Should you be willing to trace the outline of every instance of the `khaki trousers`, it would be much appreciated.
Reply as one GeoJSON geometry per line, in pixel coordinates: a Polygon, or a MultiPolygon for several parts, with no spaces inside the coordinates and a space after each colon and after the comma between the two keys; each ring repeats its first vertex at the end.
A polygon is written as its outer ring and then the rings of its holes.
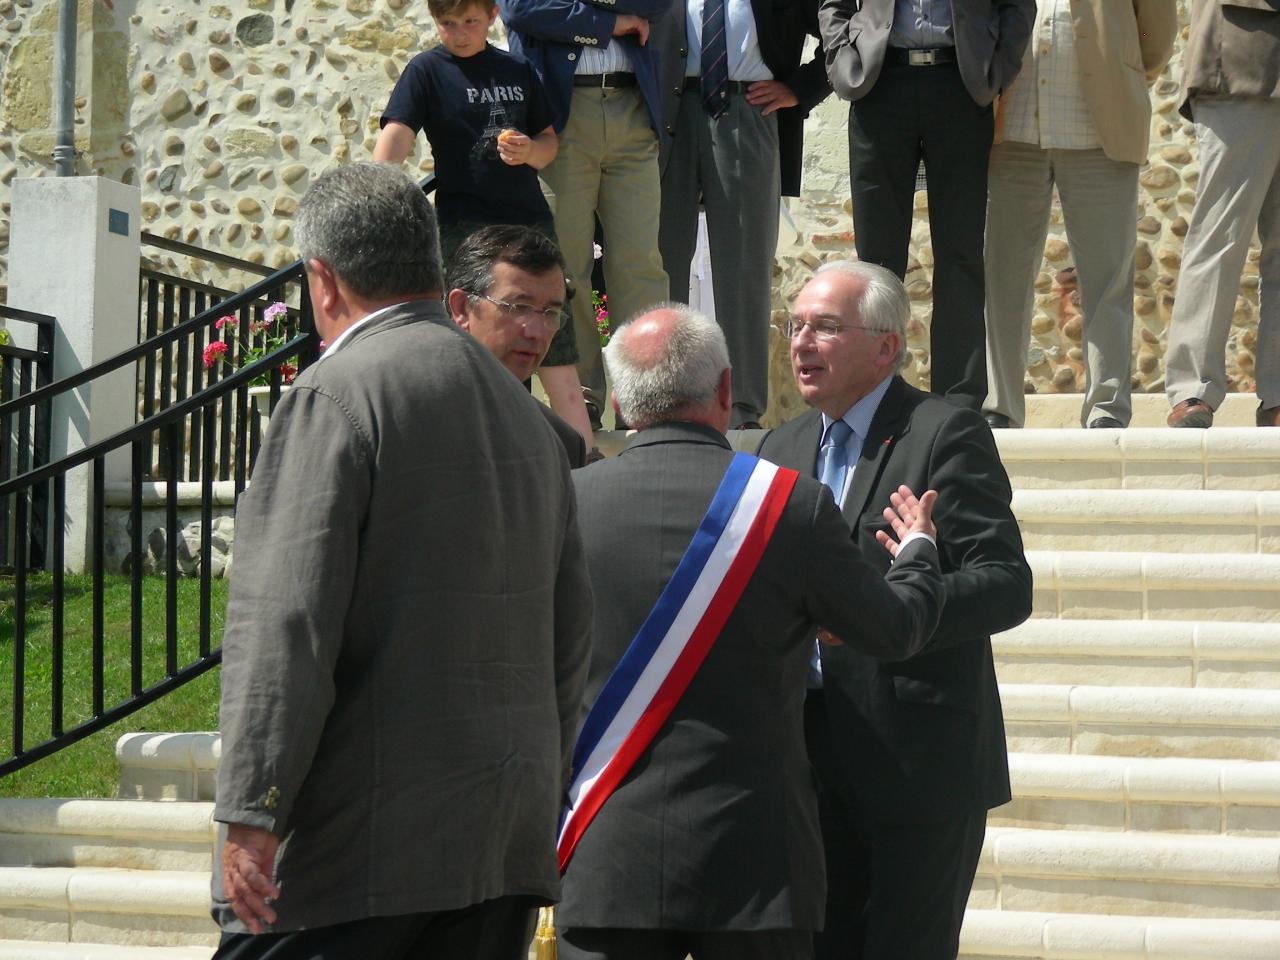
{"type": "Polygon", "coordinates": [[[1225,352],[1240,281],[1255,225],[1261,242],[1259,306],[1254,373],[1257,393],[1264,407],[1280,406],[1280,100],[1240,100],[1196,98],[1193,102],[1201,169],[1196,199],[1183,247],[1183,259],[1168,336],[1166,391],[1171,405],[1196,396],[1216,410],[1226,394],[1225,352]]]}
{"type": "Polygon", "coordinates": [[[1130,423],[1135,242],[1134,222],[1138,196],[1138,164],[1109,159],[1102,150],[1045,150],[1030,144],[1007,142],[993,146],[990,165],[985,250],[986,335],[988,391],[983,410],[1006,415],[1015,427],[1025,422],[1024,386],[1036,274],[1042,259],[1052,194],[1056,183],[1079,286],[1086,371],[1085,398],[1080,417],[1082,426],[1099,417],[1112,417],[1124,425],[1130,423]]]}
{"type": "Polygon", "coordinates": [[[660,195],[657,140],[638,87],[611,89],[574,87],[569,118],[560,138],[557,158],[542,171],[542,179],[550,193],[557,237],[576,291],[571,306],[579,357],[578,372],[588,397],[603,411],[606,397],[605,373],[592,309],[591,284],[596,216],[604,231],[604,272],[611,326],[615,328],[646,307],[667,299],[669,287],[658,249],[660,195]]]}

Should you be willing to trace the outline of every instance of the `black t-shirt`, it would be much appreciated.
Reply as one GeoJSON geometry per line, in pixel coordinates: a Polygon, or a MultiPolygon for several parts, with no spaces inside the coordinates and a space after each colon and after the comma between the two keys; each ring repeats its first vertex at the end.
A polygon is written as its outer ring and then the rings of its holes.
{"type": "Polygon", "coordinates": [[[440,45],[412,58],[397,83],[381,118],[382,126],[393,119],[416,131],[425,129],[435,162],[437,179],[436,206],[441,222],[476,221],[494,223],[529,224],[551,220],[550,211],[539,187],[537,173],[530,165],[509,166],[498,157],[496,138],[501,129],[513,128],[532,137],[552,124],[551,110],[542,84],[526,60],[488,45],[473,57],[457,58],[440,45]]]}

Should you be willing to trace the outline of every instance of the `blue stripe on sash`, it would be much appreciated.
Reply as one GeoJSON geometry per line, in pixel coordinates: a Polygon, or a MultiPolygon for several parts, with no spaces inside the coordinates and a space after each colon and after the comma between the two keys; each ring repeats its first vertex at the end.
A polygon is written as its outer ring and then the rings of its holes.
{"type": "Polygon", "coordinates": [[[703,570],[741,497],[757,463],[757,457],[738,452],[728,468],[698,528],[678,565],[647,618],[614,669],[589,712],[575,744],[571,782],[576,778],[648,664],[679,613],[703,570]]]}

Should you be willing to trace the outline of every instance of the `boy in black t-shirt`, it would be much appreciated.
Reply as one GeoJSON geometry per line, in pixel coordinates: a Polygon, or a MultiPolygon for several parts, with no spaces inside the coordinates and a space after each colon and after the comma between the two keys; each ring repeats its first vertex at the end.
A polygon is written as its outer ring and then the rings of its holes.
{"type": "MultiPolygon", "coordinates": [[[[410,154],[419,129],[425,132],[435,161],[436,199],[442,255],[446,267],[462,240],[485,225],[514,224],[531,226],[554,238],[552,215],[541,190],[536,172],[553,160],[558,146],[549,102],[534,69],[522,58],[487,44],[486,34],[498,15],[495,0],[427,0],[442,43],[414,57],[401,74],[381,119],[381,131],[373,151],[373,160],[399,165],[410,154]]],[[[589,447],[594,445],[575,367],[578,357],[571,324],[566,324],[555,338],[538,374],[554,409],[584,435],[589,447]]]]}

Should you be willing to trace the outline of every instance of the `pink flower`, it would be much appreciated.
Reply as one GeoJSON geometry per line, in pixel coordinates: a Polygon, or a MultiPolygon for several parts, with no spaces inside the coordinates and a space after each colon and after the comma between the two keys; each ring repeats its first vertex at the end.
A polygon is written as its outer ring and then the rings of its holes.
{"type": "Polygon", "coordinates": [[[263,315],[265,323],[271,323],[287,314],[288,308],[283,302],[278,301],[269,305],[265,310],[263,315]]]}
{"type": "Polygon", "coordinates": [[[202,361],[205,369],[211,369],[218,360],[224,357],[228,350],[228,345],[220,341],[214,341],[206,346],[203,351],[202,361]]]}
{"type": "Polygon", "coordinates": [[[225,315],[215,321],[215,329],[222,329],[227,326],[234,327],[237,325],[237,319],[231,315],[225,315]]]}

